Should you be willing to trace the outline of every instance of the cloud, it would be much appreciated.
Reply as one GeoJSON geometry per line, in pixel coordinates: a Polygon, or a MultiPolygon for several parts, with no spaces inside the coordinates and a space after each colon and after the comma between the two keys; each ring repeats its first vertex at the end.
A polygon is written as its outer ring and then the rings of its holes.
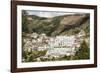
{"type": "Polygon", "coordinates": [[[28,15],[36,15],[42,17],[48,17],[49,18],[57,16],[63,15],[76,14],[74,13],[70,13],[64,12],[60,12],[54,11],[56,12],[50,11],[39,11],[27,10],[28,15]]]}

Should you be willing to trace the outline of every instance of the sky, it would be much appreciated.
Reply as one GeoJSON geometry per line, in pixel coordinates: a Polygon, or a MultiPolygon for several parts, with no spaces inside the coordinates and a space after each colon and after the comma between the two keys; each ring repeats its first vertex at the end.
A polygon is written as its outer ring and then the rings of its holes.
{"type": "Polygon", "coordinates": [[[76,14],[74,13],[61,12],[58,12],[54,11],[56,12],[52,11],[40,11],[30,10],[26,10],[29,16],[30,15],[36,15],[42,17],[46,17],[51,18],[56,16],[65,15],[72,14],[76,14]]]}

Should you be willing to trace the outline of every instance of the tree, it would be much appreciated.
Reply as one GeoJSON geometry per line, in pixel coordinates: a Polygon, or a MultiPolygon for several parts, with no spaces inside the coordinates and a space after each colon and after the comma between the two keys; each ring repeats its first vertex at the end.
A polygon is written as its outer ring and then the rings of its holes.
{"type": "Polygon", "coordinates": [[[89,52],[89,48],[86,42],[84,40],[81,44],[81,46],[80,46],[78,51],[76,53],[74,58],[77,59],[89,59],[89,55],[90,57],[89,52]]]}
{"type": "Polygon", "coordinates": [[[24,16],[28,15],[27,11],[26,10],[22,10],[22,15],[24,16]]]}
{"type": "Polygon", "coordinates": [[[28,32],[28,23],[29,25],[27,18],[27,14],[28,14],[24,9],[22,12],[22,31],[24,32],[28,32]]]}

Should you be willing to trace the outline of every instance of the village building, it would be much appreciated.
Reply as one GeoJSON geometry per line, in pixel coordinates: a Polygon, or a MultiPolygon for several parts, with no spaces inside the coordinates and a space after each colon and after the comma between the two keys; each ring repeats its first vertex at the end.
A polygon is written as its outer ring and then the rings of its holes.
{"type": "Polygon", "coordinates": [[[27,17],[27,20],[32,21],[33,20],[32,17],[27,17]]]}
{"type": "Polygon", "coordinates": [[[30,37],[35,39],[36,38],[38,37],[38,34],[33,32],[30,37]]]}
{"type": "Polygon", "coordinates": [[[49,43],[50,47],[49,50],[48,50],[46,55],[56,56],[69,55],[71,55],[74,51],[75,53],[74,49],[75,51],[75,45],[73,45],[75,41],[75,37],[73,36],[57,36],[56,38],[52,38],[49,43]],[[64,48],[64,46],[65,46],[65,47],[64,48]],[[68,53],[68,54],[67,55],[67,53],[68,53]]]}
{"type": "Polygon", "coordinates": [[[82,29],[78,34],[69,36],[68,35],[60,36],[62,35],[54,37],[49,37],[45,35],[47,34],[41,33],[43,34],[38,34],[33,32],[30,36],[32,39],[27,38],[29,39],[24,39],[25,45],[24,44],[24,49],[28,51],[29,52],[33,50],[44,51],[42,50],[47,50],[46,55],[44,57],[52,56],[53,57],[57,57],[66,55],[67,56],[75,55],[76,52],[80,46],[80,44],[84,39],[88,44],[89,42],[89,38],[85,39],[83,38],[85,35],[85,33],[82,29]]]}

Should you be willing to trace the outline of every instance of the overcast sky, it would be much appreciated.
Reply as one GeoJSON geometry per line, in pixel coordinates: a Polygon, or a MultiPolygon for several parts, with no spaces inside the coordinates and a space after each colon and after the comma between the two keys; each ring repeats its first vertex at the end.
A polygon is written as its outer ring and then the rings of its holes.
{"type": "Polygon", "coordinates": [[[72,13],[62,12],[58,12],[54,11],[56,12],[48,11],[38,11],[30,10],[26,10],[29,16],[30,15],[36,15],[42,17],[48,17],[49,18],[62,15],[74,14],[76,13],[72,13]]]}

